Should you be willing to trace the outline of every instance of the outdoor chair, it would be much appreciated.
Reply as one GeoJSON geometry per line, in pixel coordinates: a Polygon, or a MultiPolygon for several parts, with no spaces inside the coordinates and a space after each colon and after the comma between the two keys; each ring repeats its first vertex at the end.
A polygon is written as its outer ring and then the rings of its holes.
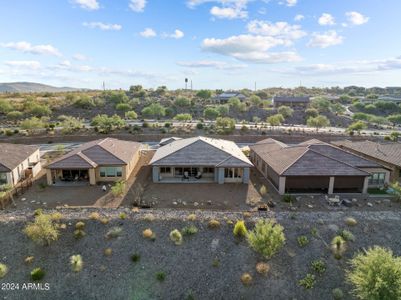
{"type": "Polygon", "coordinates": [[[182,180],[188,180],[189,182],[190,177],[189,179],[189,175],[188,172],[184,172],[184,174],[182,180]]]}

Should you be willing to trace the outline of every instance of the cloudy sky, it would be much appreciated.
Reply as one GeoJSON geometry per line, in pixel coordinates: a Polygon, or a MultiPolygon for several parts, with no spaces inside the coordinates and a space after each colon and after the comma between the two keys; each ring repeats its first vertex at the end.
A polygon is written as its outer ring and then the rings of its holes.
{"type": "Polygon", "coordinates": [[[371,86],[401,86],[401,1],[396,0],[179,0],[14,0],[0,2],[2,14],[0,21],[0,82],[30,81],[62,86],[100,88],[104,80],[107,88],[126,88],[134,84],[141,84],[148,88],[166,84],[171,89],[184,87],[184,78],[192,79],[194,88],[228,89],[253,88],[256,81],[258,88],[278,86],[291,87],[300,85],[321,87],[354,85],[371,86]]]}

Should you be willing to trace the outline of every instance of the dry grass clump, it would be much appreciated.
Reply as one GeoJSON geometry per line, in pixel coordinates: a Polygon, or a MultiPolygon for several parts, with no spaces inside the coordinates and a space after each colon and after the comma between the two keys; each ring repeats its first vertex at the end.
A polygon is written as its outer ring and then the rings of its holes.
{"type": "Polygon", "coordinates": [[[121,227],[117,227],[116,225],[116,227],[112,227],[106,234],[105,236],[107,239],[116,238],[120,236],[121,236],[122,232],[123,231],[121,227]]]}
{"type": "Polygon", "coordinates": [[[269,264],[264,262],[260,262],[256,264],[256,271],[260,274],[265,275],[269,272],[270,268],[269,264]]]}
{"type": "Polygon", "coordinates": [[[89,219],[94,220],[99,220],[101,218],[99,213],[97,212],[91,212],[89,215],[89,219]]]}
{"type": "Polygon", "coordinates": [[[220,227],[220,223],[219,221],[215,219],[211,219],[208,223],[208,227],[212,229],[215,229],[220,227]]]}
{"type": "Polygon", "coordinates": [[[8,267],[4,264],[0,263],[0,278],[1,278],[5,277],[8,272],[8,267]]]}
{"type": "Polygon", "coordinates": [[[60,212],[56,212],[52,214],[51,213],[51,217],[53,221],[60,221],[63,217],[63,216],[60,212]]]}
{"type": "Polygon", "coordinates": [[[85,227],[85,223],[81,221],[77,222],[75,225],[75,229],[78,230],[83,230],[85,227]]]}
{"type": "Polygon", "coordinates": [[[175,229],[169,233],[171,234],[169,235],[171,240],[177,245],[181,245],[182,243],[182,239],[183,241],[182,235],[180,231],[176,229],[175,229]]]}
{"type": "Polygon", "coordinates": [[[34,259],[34,256],[27,256],[24,260],[25,264],[29,264],[33,263],[34,259]]]}
{"type": "Polygon", "coordinates": [[[243,216],[246,218],[248,218],[252,216],[251,212],[243,212],[243,216]]]}
{"type": "Polygon", "coordinates": [[[152,214],[148,214],[144,215],[143,219],[146,221],[151,222],[155,220],[155,216],[152,214]]]}
{"type": "Polygon", "coordinates": [[[345,221],[346,225],[351,226],[356,226],[357,224],[357,223],[356,219],[352,217],[349,217],[345,219],[345,221]]]}
{"type": "Polygon", "coordinates": [[[250,285],[252,281],[252,276],[248,273],[244,273],[241,277],[241,282],[245,285],[250,285]]]}
{"type": "Polygon", "coordinates": [[[100,222],[105,225],[109,223],[109,219],[105,217],[103,218],[102,219],[101,217],[100,222]]]}
{"type": "Polygon", "coordinates": [[[72,255],[70,258],[70,262],[72,270],[75,272],[80,272],[82,270],[83,266],[83,261],[81,255],[72,255]]]}
{"type": "Polygon", "coordinates": [[[111,256],[113,251],[112,250],[111,248],[108,248],[104,249],[104,255],[107,256],[111,256]]]}
{"type": "Polygon", "coordinates": [[[190,221],[195,221],[197,217],[196,216],[195,214],[190,214],[187,216],[187,220],[190,221]]]}
{"type": "Polygon", "coordinates": [[[145,229],[142,234],[143,234],[143,237],[149,239],[153,240],[157,237],[156,236],[150,228],[146,229],[145,229]]]}

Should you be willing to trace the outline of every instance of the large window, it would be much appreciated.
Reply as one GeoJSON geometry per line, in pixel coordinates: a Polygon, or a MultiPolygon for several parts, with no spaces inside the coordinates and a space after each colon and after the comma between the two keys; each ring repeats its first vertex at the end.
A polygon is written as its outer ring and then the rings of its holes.
{"type": "Polygon", "coordinates": [[[385,182],[385,173],[379,172],[377,173],[372,173],[372,174],[369,178],[369,185],[383,185],[385,182]]]}
{"type": "Polygon", "coordinates": [[[8,183],[7,180],[7,174],[5,173],[0,173],[0,185],[6,184],[8,183]]]}
{"type": "Polygon", "coordinates": [[[214,168],[206,167],[203,168],[203,173],[208,174],[213,174],[214,172],[214,168]]]}
{"type": "Polygon", "coordinates": [[[100,177],[122,177],[122,167],[100,167],[100,177]]]}
{"type": "Polygon", "coordinates": [[[167,174],[165,173],[170,174],[171,172],[171,168],[169,167],[161,167],[160,169],[160,173],[163,174],[167,174]]]}
{"type": "Polygon", "coordinates": [[[240,168],[225,168],[225,178],[241,178],[242,176],[242,169],[240,168]]]}

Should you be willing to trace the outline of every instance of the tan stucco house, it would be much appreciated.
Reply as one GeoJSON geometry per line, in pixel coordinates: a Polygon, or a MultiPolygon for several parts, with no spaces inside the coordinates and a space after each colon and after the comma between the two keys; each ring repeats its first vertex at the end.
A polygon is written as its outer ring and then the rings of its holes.
{"type": "Polygon", "coordinates": [[[49,185],[64,183],[73,183],[78,182],[83,183],[88,182],[91,186],[99,182],[113,182],[121,180],[127,180],[137,164],[140,154],[141,143],[126,141],[110,138],[106,138],[89,142],[82,145],[51,163],[46,167],[47,171],[47,181],[49,185]]]}
{"type": "Polygon", "coordinates": [[[8,184],[14,186],[20,181],[26,178],[31,175],[36,176],[41,170],[40,156],[39,147],[35,146],[15,144],[0,143],[0,185],[8,184]]]}

